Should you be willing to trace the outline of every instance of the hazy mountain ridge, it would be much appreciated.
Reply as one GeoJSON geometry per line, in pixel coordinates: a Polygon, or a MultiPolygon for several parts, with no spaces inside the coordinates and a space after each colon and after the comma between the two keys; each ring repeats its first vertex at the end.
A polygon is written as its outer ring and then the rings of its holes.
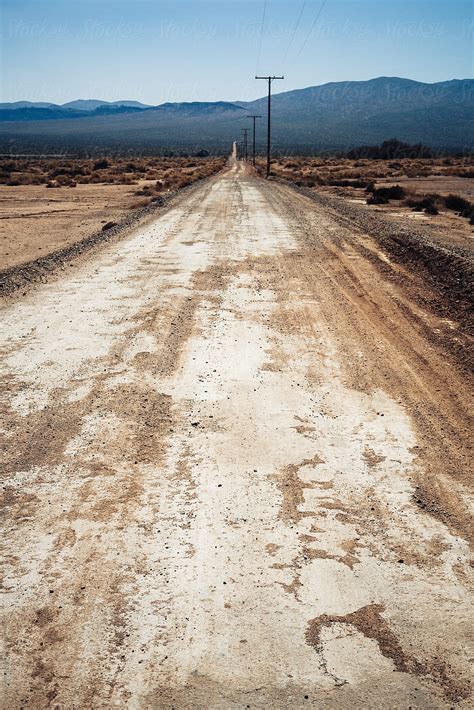
{"type": "Polygon", "coordinates": [[[208,111],[233,109],[246,110],[242,107],[228,102],[193,102],[165,103],[158,106],[149,106],[132,101],[124,102],[102,102],[95,100],[79,100],[61,105],[48,104],[42,105],[31,102],[17,102],[17,104],[0,104],[0,122],[55,120],[81,118],[90,118],[94,116],[119,114],[155,110],[172,110],[182,112],[204,113],[208,111]]]}
{"type": "MultiPolygon", "coordinates": [[[[407,142],[422,142],[434,148],[449,148],[472,151],[474,142],[470,121],[474,107],[474,79],[452,80],[430,84],[394,77],[380,77],[369,81],[336,82],[275,94],[272,101],[273,135],[274,149],[288,152],[317,152],[327,150],[342,150],[395,137],[407,142]]],[[[251,125],[244,112],[266,115],[266,97],[250,102],[191,102],[167,103],[156,106],[125,106],[123,102],[106,102],[94,107],[95,100],[90,100],[87,111],[71,108],[71,104],[82,105],[84,100],[69,103],[69,107],[19,107],[13,111],[57,111],[53,120],[24,118],[13,122],[0,104],[1,131],[0,144],[2,151],[72,150],[153,151],[159,152],[171,148],[191,149],[201,147],[217,151],[227,151],[232,141],[242,137],[242,128],[251,125]]],[[[258,121],[258,143],[262,147],[265,134],[265,120],[258,121]]]]}
{"type": "Polygon", "coordinates": [[[123,106],[139,108],[150,108],[151,106],[137,101],[129,100],[120,100],[111,102],[102,100],[90,99],[78,99],[62,104],[58,104],[51,102],[34,102],[26,101],[8,102],[0,103],[0,110],[8,110],[24,108],[46,108],[69,109],[74,109],[84,111],[93,111],[102,106],[123,106]]]}
{"type": "Polygon", "coordinates": [[[92,111],[102,106],[121,106],[144,109],[152,107],[150,105],[132,100],[120,100],[111,102],[107,101],[91,99],[79,99],[62,104],[62,108],[71,108],[86,111],[92,111]]]}
{"type": "Polygon", "coordinates": [[[87,118],[94,116],[107,115],[125,113],[131,113],[149,109],[143,109],[131,106],[106,104],[102,104],[96,108],[89,110],[67,109],[51,106],[42,108],[34,106],[30,107],[23,107],[15,109],[0,109],[0,122],[11,121],[9,122],[24,121],[36,121],[66,119],[87,118]]]}

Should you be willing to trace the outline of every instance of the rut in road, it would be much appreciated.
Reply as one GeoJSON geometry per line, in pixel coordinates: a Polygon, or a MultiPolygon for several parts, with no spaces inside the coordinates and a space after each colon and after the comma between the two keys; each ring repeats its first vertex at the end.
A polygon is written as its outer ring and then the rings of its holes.
{"type": "Polygon", "coordinates": [[[403,285],[414,280],[388,259],[367,235],[358,234],[289,188],[259,180],[233,160],[225,172],[199,187],[151,224],[4,309],[8,421],[5,498],[7,514],[6,632],[5,693],[7,707],[129,708],[338,707],[469,707],[469,492],[467,474],[467,397],[462,375],[425,335],[428,328],[453,328],[421,308],[403,285]]]}

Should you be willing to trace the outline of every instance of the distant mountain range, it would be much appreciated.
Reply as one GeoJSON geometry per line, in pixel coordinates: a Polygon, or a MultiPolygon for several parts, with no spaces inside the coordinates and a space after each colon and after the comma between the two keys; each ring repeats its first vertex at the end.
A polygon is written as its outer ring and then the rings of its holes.
{"type": "Polygon", "coordinates": [[[93,111],[99,107],[104,106],[111,106],[139,108],[141,109],[150,108],[152,105],[147,105],[137,101],[122,100],[110,102],[92,99],[81,99],[62,104],[62,108],[77,109],[87,111],[93,111]]]}
{"type": "Polygon", "coordinates": [[[89,112],[94,110],[102,106],[119,107],[150,108],[152,105],[147,105],[137,101],[124,100],[111,102],[94,99],[80,99],[61,104],[57,104],[49,102],[38,102],[22,101],[6,103],[0,103],[0,110],[7,110],[41,108],[64,109],[64,110],[71,109],[89,112]]]}
{"type": "Polygon", "coordinates": [[[0,122],[31,121],[65,119],[88,117],[96,115],[108,115],[146,110],[153,107],[134,101],[123,101],[109,102],[92,99],[80,99],[60,105],[51,103],[22,101],[10,103],[0,103],[0,122]]]}
{"type": "MultiPolygon", "coordinates": [[[[381,77],[373,80],[331,83],[273,95],[272,109],[274,150],[290,153],[313,153],[348,149],[356,146],[378,143],[393,137],[412,143],[421,142],[431,147],[472,151],[474,147],[472,120],[474,105],[474,79],[454,80],[430,84],[394,77],[381,77]]],[[[62,105],[26,101],[0,105],[0,151],[17,153],[71,151],[142,151],[191,150],[205,148],[211,151],[227,151],[232,141],[241,137],[243,128],[251,125],[246,115],[254,113],[266,116],[266,96],[253,102],[200,102],[166,103],[153,107],[131,100],[110,102],[91,99],[73,101],[62,105]]],[[[265,133],[264,120],[259,125],[259,146],[263,145],[265,133]]]]}

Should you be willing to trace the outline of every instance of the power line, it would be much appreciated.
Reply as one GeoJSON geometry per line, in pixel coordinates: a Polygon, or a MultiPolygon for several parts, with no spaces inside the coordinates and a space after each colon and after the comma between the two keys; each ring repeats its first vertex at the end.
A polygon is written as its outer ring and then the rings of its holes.
{"type": "Polygon", "coordinates": [[[316,26],[323,9],[326,3],[326,0],[322,0],[322,2],[318,12],[303,43],[300,48],[299,52],[295,56],[295,58],[292,67],[293,68],[297,60],[303,51],[313,32],[316,26]]]}
{"type": "Polygon", "coordinates": [[[260,68],[260,63],[262,44],[264,26],[266,13],[267,4],[267,0],[264,0],[264,2],[262,18],[260,30],[259,46],[258,50],[257,61],[257,67],[256,71],[258,74],[259,66],[260,68]]]}
{"type": "Polygon", "coordinates": [[[289,51],[291,47],[296,33],[301,21],[307,2],[307,0],[303,0],[303,3],[297,20],[292,33],[290,40],[288,44],[284,55],[282,64],[284,65],[288,56],[289,51]]]}

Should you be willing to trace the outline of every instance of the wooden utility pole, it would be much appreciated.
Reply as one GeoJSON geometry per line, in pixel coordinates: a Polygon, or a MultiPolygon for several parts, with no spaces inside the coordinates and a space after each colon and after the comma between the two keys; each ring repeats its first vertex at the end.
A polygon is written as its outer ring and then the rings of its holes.
{"type": "Polygon", "coordinates": [[[261,118],[263,117],[260,115],[250,115],[247,117],[253,119],[253,164],[255,167],[256,161],[256,119],[261,118]]]}
{"type": "Polygon", "coordinates": [[[244,159],[247,163],[248,161],[248,128],[244,128],[246,129],[242,129],[244,134],[243,143],[243,147],[244,159]]]}
{"type": "Polygon", "coordinates": [[[273,80],[280,80],[284,79],[284,76],[255,76],[255,79],[260,79],[268,81],[268,105],[267,128],[267,165],[266,176],[268,179],[270,172],[271,146],[271,84],[273,80]]]}

